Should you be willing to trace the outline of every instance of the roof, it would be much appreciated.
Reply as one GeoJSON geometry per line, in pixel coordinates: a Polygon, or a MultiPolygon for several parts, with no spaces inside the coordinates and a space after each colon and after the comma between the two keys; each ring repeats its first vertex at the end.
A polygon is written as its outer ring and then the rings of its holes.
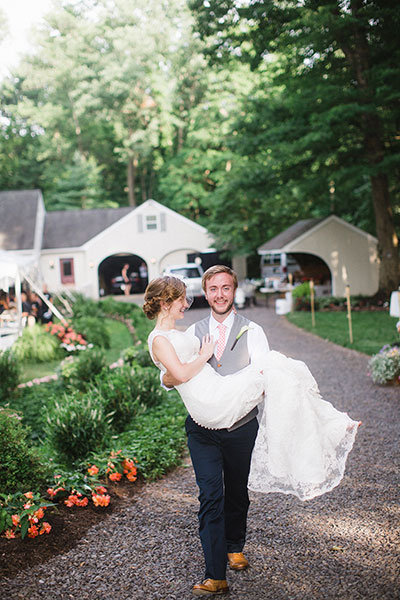
{"type": "Polygon", "coordinates": [[[57,211],[47,212],[45,221],[43,245],[43,249],[64,248],[77,247],[81,246],[132,211],[135,208],[131,206],[114,209],[101,209],[83,210],[57,211]]]}
{"type": "Polygon", "coordinates": [[[7,250],[22,250],[33,249],[35,245],[35,235],[37,220],[38,204],[41,197],[41,190],[24,190],[22,191],[4,191],[0,192],[0,248],[7,250]]]}
{"type": "Polygon", "coordinates": [[[326,217],[321,218],[313,218],[301,220],[295,223],[291,226],[259,247],[258,251],[259,255],[269,251],[279,250],[283,248],[288,244],[313,228],[318,224],[326,219],[326,217]]]}

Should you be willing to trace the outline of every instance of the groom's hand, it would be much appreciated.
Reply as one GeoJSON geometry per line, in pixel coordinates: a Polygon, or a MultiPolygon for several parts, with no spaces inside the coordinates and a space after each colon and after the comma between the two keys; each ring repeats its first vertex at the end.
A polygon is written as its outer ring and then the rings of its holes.
{"type": "Polygon", "coordinates": [[[173,388],[181,383],[181,381],[180,381],[175,378],[167,371],[163,376],[162,378],[162,382],[165,387],[169,388],[173,388]]]}

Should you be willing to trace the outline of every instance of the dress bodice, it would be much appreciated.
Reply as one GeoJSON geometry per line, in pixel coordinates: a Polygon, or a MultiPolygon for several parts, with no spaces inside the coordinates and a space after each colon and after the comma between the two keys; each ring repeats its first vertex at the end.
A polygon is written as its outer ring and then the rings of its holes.
{"type": "Polygon", "coordinates": [[[174,348],[179,359],[183,363],[192,362],[197,357],[200,347],[200,342],[198,338],[192,334],[174,329],[166,331],[157,329],[154,329],[150,334],[148,338],[148,345],[152,360],[161,371],[165,372],[166,370],[163,364],[155,360],[152,351],[152,344],[155,337],[161,335],[167,338],[171,343],[174,348]]]}

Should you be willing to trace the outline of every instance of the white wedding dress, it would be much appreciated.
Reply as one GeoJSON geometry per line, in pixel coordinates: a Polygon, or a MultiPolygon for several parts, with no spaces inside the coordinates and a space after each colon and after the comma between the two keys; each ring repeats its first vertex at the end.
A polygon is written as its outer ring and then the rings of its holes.
{"type": "MultiPolygon", "coordinates": [[[[304,362],[291,359],[278,352],[270,351],[263,358],[261,364],[252,364],[232,375],[222,377],[208,364],[192,379],[176,387],[189,413],[195,422],[204,427],[211,429],[229,428],[258,404],[259,408],[259,428],[252,456],[248,486],[250,490],[264,493],[277,492],[295,495],[302,500],[310,499],[329,491],[339,484],[344,474],[346,459],[353,445],[359,424],[344,413],[338,411],[328,402],[321,398],[317,384],[304,362]],[[265,390],[265,401],[262,395],[265,390]]],[[[189,333],[176,330],[163,331],[155,329],[150,334],[148,340],[150,354],[157,367],[164,373],[166,368],[154,359],[152,352],[152,342],[157,335],[164,335],[173,346],[179,359],[183,363],[192,361],[197,357],[200,346],[199,338],[189,333]]]]}

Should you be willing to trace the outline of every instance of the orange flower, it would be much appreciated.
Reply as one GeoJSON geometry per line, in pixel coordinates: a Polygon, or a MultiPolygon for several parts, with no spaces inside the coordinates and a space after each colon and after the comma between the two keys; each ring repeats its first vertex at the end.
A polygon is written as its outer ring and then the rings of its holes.
{"type": "Polygon", "coordinates": [[[129,459],[124,459],[123,463],[122,461],[122,466],[124,469],[125,470],[133,470],[135,467],[133,460],[129,459]]]}
{"type": "Polygon", "coordinates": [[[122,477],[122,474],[118,472],[114,472],[109,475],[109,479],[112,481],[120,481],[122,477]]]}
{"type": "Polygon", "coordinates": [[[67,499],[64,500],[64,504],[68,507],[71,507],[76,504],[77,498],[75,495],[71,494],[72,495],[69,495],[67,499]]]}
{"type": "Polygon", "coordinates": [[[47,490],[47,494],[52,498],[56,495],[57,492],[52,488],[48,488],[47,490]]]}
{"type": "Polygon", "coordinates": [[[23,507],[26,511],[28,509],[33,505],[30,502],[28,502],[24,504],[23,507]]]}
{"type": "Polygon", "coordinates": [[[104,495],[102,494],[107,494],[107,488],[103,486],[98,486],[96,489],[96,493],[99,494],[104,495]]]}
{"type": "Polygon", "coordinates": [[[38,522],[38,518],[36,516],[32,515],[31,514],[28,518],[31,525],[39,523],[38,522]]]}
{"type": "Polygon", "coordinates": [[[76,500],[76,502],[75,502],[77,506],[82,507],[87,506],[88,502],[88,498],[86,497],[85,497],[80,500],[76,500]]]}
{"type": "Polygon", "coordinates": [[[39,508],[34,514],[38,519],[42,519],[44,516],[44,512],[43,508],[39,508]]]}
{"type": "Polygon", "coordinates": [[[99,470],[97,466],[96,465],[92,465],[92,466],[88,468],[88,471],[89,475],[93,476],[98,474],[99,470]]]}
{"type": "Polygon", "coordinates": [[[36,525],[32,525],[28,530],[28,537],[33,538],[39,535],[39,533],[38,529],[36,525]]]}
{"type": "Polygon", "coordinates": [[[137,480],[137,476],[135,475],[133,471],[131,471],[126,474],[127,479],[131,482],[133,482],[137,480]]]}
{"type": "Polygon", "coordinates": [[[39,532],[40,535],[45,534],[43,533],[49,534],[51,530],[51,525],[47,522],[43,522],[42,526],[39,532]]]}
{"type": "Polygon", "coordinates": [[[5,530],[4,534],[7,539],[11,539],[15,538],[15,532],[13,530],[9,529],[7,530],[5,530]]]}
{"type": "Polygon", "coordinates": [[[29,491],[31,492],[28,492],[24,493],[24,496],[29,499],[33,499],[33,492],[29,491]]]}
{"type": "Polygon", "coordinates": [[[12,515],[11,517],[13,526],[16,527],[18,526],[20,522],[20,518],[19,515],[12,515]]]}
{"type": "Polygon", "coordinates": [[[92,499],[95,506],[101,506],[105,507],[109,505],[110,500],[110,496],[108,495],[102,495],[92,494],[92,499]]]}

